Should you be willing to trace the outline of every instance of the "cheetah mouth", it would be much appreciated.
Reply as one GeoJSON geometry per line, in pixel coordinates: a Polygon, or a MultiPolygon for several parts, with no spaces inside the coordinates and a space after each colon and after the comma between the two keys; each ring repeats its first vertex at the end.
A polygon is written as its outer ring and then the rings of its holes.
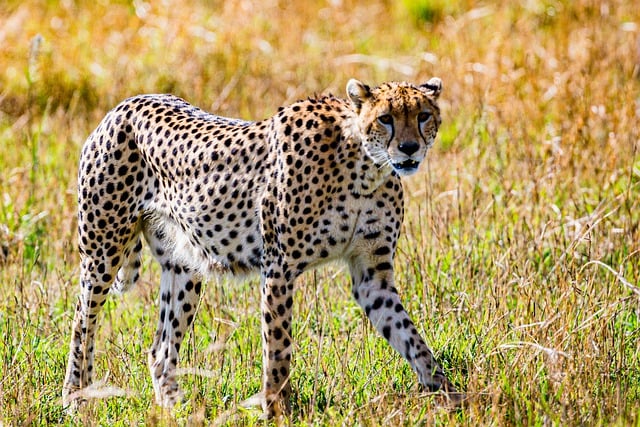
{"type": "Polygon", "coordinates": [[[393,168],[401,175],[408,175],[413,173],[417,171],[420,162],[410,159],[400,162],[392,163],[393,168]]]}

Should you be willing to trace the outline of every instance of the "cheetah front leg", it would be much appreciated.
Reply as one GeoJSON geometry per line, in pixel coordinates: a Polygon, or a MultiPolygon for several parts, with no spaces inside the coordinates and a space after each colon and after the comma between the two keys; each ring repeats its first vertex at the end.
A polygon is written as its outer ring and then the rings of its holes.
{"type": "MultiPolygon", "coordinates": [[[[402,304],[394,286],[393,271],[393,258],[391,254],[384,257],[377,256],[367,257],[367,263],[356,259],[350,266],[353,283],[352,291],[355,299],[363,309],[375,328],[389,343],[396,350],[408,361],[412,368],[418,375],[419,383],[430,391],[443,390],[456,404],[460,398],[454,387],[446,377],[436,361],[432,352],[418,333],[402,304]]],[[[386,252],[378,248],[379,253],[386,252]]]]}
{"type": "Polygon", "coordinates": [[[263,400],[262,404],[265,416],[271,418],[291,413],[290,399],[291,393],[291,387],[289,379],[292,350],[291,328],[293,297],[293,280],[287,281],[273,278],[283,276],[279,273],[270,272],[262,276],[261,295],[262,329],[263,355],[263,400]]]}

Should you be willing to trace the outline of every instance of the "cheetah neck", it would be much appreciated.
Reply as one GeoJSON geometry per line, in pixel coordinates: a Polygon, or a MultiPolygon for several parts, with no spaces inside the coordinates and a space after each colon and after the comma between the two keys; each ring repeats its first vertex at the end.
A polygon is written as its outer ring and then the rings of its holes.
{"type": "Polygon", "coordinates": [[[381,167],[368,158],[367,154],[362,149],[362,156],[358,161],[356,165],[357,178],[354,183],[353,193],[361,195],[367,195],[372,193],[378,189],[387,179],[391,174],[391,167],[381,167]]]}
{"type": "Polygon", "coordinates": [[[386,164],[380,165],[375,163],[366,151],[363,144],[363,139],[358,127],[355,123],[345,129],[345,135],[349,145],[357,157],[356,165],[354,169],[356,177],[353,183],[352,193],[360,195],[367,195],[371,194],[375,191],[392,175],[393,171],[390,165],[386,164]]]}

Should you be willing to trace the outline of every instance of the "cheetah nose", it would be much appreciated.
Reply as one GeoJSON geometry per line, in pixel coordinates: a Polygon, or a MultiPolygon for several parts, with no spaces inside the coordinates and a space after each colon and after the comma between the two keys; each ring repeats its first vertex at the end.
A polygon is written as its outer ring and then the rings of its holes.
{"type": "Polygon", "coordinates": [[[419,145],[417,142],[413,141],[403,141],[399,144],[398,148],[400,151],[409,156],[415,153],[419,149],[419,145]]]}

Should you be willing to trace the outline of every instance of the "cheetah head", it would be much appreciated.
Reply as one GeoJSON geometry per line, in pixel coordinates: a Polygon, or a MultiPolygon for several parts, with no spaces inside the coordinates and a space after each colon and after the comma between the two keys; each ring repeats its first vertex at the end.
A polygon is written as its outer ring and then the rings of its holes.
{"type": "Polygon", "coordinates": [[[436,102],[442,90],[442,81],[435,77],[423,84],[418,86],[407,83],[387,82],[378,87],[372,88],[355,79],[349,81],[346,88],[347,94],[358,117],[358,125],[364,149],[373,162],[381,168],[391,167],[399,176],[406,176],[415,173],[433,142],[441,122],[440,111],[436,102]]]}

